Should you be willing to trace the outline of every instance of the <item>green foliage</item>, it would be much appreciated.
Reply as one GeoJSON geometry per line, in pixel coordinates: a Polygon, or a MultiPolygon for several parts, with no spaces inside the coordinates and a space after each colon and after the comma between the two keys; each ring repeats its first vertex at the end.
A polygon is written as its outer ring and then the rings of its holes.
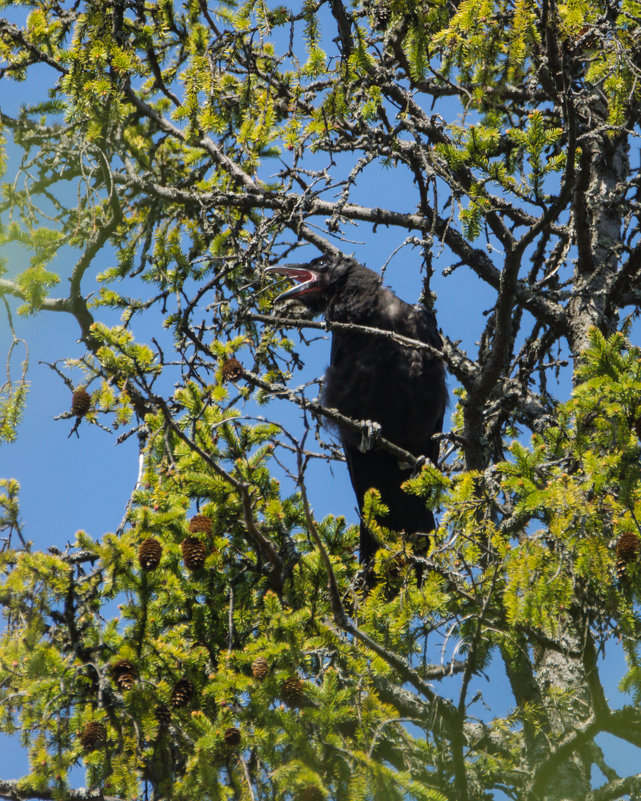
{"type": "Polygon", "coordinates": [[[28,383],[23,379],[16,388],[7,382],[0,389],[0,441],[10,442],[14,440],[17,432],[16,430],[21,420],[25,405],[28,392],[28,383]]]}
{"type": "MultiPolygon", "coordinates": [[[[410,734],[394,706],[379,695],[397,668],[384,657],[387,650],[417,661],[445,618],[480,671],[496,648],[513,648],[524,638],[554,637],[560,624],[578,613],[578,604],[589,604],[603,644],[617,631],[631,660],[625,688],[640,695],[637,643],[639,585],[616,586],[614,546],[618,535],[641,515],[639,441],[631,426],[641,406],[641,353],[618,334],[608,339],[594,331],[573,397],[558,409],[558,426],[534,437],[531,448],[515,441],[509,458],[492,476],[470,471],[447,480],[435,467],[427,467],[407,487],[446,509],[422,587],[418,588],[408,543],[375,522],[386,511],[375,493],[369,493],[364,513],[385,546],[376,554],[377,585],[365,594],[355,589],[354,530],[332,517],[315,524],[342,596],[353,605],[361,632],[383,647],[383,652],[342,637],[332,622],[323,561],[308,536],[301,496],[283,497],[270,469],[276,428],[269,424],[245,425],[226,408],[226,393],[188,383],[176,391],[173,403],[184,412],[170,439],[151,418],[144,474],[128,516],[129,528],[94,540],[82,531],[69,553],[47,554],[16,549],[2,553],[4,576],[0,594],[8,622],[0,652],[4,675],[2,725],[5,731],[22,731],[30,751],[32,787],[61,782],[78,758],[84,761],[90,786],[123,796],[137,793],[142,779],[179,796],[225,797],[227,765],[233,783],[244,784],[243,763],[231,763],[225,730],[239,727],[242,753],[254,753],[262,764],[279,766],[275,773],[254,775],[255,787],[286,796],[314,784],[329,796],[434,799],[449,797],[434,775],[430,780],[418,765],[440,762],[427,742],[410,734]],[[290,578],[279,598],[248,536],[248,530],[284,549],[289,541],[298,554],[290,578]],[[194,501],[211,522],[204,567],[192,571],[184,565],[181,547],[194,501]],[[381,726],[387,731],[386,747],[401,748],[412,768],[399,770],[383,765],[374,745],[381,726]],[[152,535],[163,544],[160,566],[144,571],[136,561],[139,544],[152,535]],[[92,752],[82,748],[78,733],[92,720],[105,725],[107,741],[92,752]],[[295,674],[303,678],[305,703],[296,708],[283,701],[282,682],[295,674]],[[195,694],[185,707],[171,707],[172,686],[184,677],[192,683],[195,694]],[[136,669],[132,687],[123,689],[114,681],[112,665],[124,658],[136,669]],[[496,527],[492,508],[509,497],[514,511],[509,527],[496,527]],[[263,679],[252,676],[252,662],[263,657],[270,668],[263,679]],[[153,713],[160,704],[172,709],[169,730],[153,713]],[[188,431],[203,452],[196,453],[180,436],[188,431]]],[[[5,483],[5,527],[17,526],[16,485],[5,483]]],[[[484,781],[493,782],[504,762],[483,760],[484,781]]],[[[516,736],[517,718],[496,718],[492,725],[516,736]]]]}
{"type": "Polygon", "coordinates": [[[13,341],[7,358],[6,379],[4,383],[0,388],[0,443],[14,441],[17,434],[17,429],[23,414],[29,388],[29,383],[26,377],[28,368],[28,352],[21,366],[21,375],[17,380],[12,377],[11,371],[13,354],[16,347],[20,345],[26,347],[26,343],[16,338],[13,333],[13,341]]]}
{"type": "Polygon", "coordinates": [[[527,187],[524,187],[524,193],[530,193],[537,201],[543,199],[543,183],[546,176],[552,172],[560,172],[565,164],[565,154],[559,153],[551,158],[546,158],[545,154],[547,149],[552,147],[559,139],[562,133],[561,128],[553,129],[546,127],[542,113],[534,112],[530,115],[528,127],[524,130],[511,130],[509,134],[521,152],[525,155],[530,166],[527,177],[527,187]]]}
{"type": "Polygon", "coordinates": [[[3,491],[0,497],[0,508],[2,512],[0,519],[0,531],[7,532],[7,537],[9,541],[13,532],[20,530],[19,521],[19,503],[18,498],[20,486],[16,480],[0,478],[0,487],[3,491]]]}

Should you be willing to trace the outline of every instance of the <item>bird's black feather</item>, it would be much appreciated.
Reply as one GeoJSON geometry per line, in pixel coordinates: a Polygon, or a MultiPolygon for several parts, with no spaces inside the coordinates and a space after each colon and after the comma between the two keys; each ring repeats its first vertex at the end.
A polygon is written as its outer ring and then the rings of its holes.
{"type": "MultiPolygon", "coordinates": [[[[424,349],[408,347],[388,338],[357,330],[333,330],[331,356],[325,379],[323,403],[356,420],[369,420],[380,424],[382,436],[415,455],[438,461],[438,443],[432,436],[441,432],[447,397],[442,359],[424,349]]],[[[379,275],[350,258],[323,256],[307,264],[271,269],[294,278],[299,276],[305,282],[298,293],[296,287],[283,294],[297,299],[316,313],[324,313],[328,321],[357,324],[384,330],[426,343],[440,350],[441,342],[433,313],[422,306],[405,303],[381,283],[379,275]]],[[[389,511],[383,523],[390,528],[411,535],[426,534],[435,528],[433,515],[422,500],[401,490],[401,484],[410,477],[413,468],[400,464],[395,456],[381,449],[361,451],[361,435],[341,425],[340,434],[351,480],[361,512],[366,491],[376,487],[389,511]]],[[[367,526],[361,521],[360,558],[367,562],[379,546],[367,526]]],[[[427,546],[421,547],[417,537],[416,549],[423,552],[427,546]]]]}

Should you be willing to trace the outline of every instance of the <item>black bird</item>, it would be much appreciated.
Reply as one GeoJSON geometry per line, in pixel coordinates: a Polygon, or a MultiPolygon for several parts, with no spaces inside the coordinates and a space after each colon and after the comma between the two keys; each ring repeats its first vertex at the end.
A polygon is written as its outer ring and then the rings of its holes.
{"type": "MultiPolygon", "coordinates": [[[[432,435],[441,432],[447,399],[443,361],[425,349],[401,345],[392,339],[361,331],[333,330],[330,365],[326,373],[322,402],[352,419],[376,422],[383,437],[415,455],[437,462],[439,446],[432,435]]],[[[304,264],[293,264],[268,268],[267,272],[286,276],[299,283],[277,297],[277,301],[294,298],[316,314],[323,313],[328,321],[363,325],[397,333],[440,349],[441,343],[433,313],[420,305],[411,305],[401,300],[389,289],[383,286],[379,275],[349,257],[324,255],[304,264]]],[[[374,486],[390,511],[383,522],[387,527],[411,535],[426,534],[435,528],[434,517],[421,498],[402,492],[400,485],[412,475],[413,466],[399,463],[396,457],[381,448],[365,449],[359,434],[343,426],[338,426],[351,480],[362,513],[365,492],[374,486]]],[[[368,563],[378,547],[376,539],[361,519],[360,534],[360,560],[368,563]]],[[[428,540],[415,541],[415,550],[421,554],[427,552],[428,540]]]]}

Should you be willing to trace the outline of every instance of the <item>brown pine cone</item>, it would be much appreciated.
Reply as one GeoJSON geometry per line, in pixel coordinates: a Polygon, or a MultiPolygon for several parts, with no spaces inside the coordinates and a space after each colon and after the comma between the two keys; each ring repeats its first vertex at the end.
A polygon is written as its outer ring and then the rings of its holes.
{"type": "Polygon", "coordinates": [[[375,29],[379,31],[384,31],[387,27],[391,18],[391,10],[386,2],[383,1],[378,3],[374,8],[372,14],[372,22],[375,29]]]}
{"type": "Polygon", "coordinates": [[[177,681],[173,687],[170,699],[171,705],[176,708],[187,706],[193,697],[195,688],[190,680],[184,678],[177,681]]]}
{"type": "Polygon", "coordinates": [[[280,694],[283,701],[291,708],[300,708],[306,705],[308,700],[306,695],[304,682],[297,676],[291,676],[283,681],[281,685],[280,694]]]}
{"type": "Polygon", "coordinates": [[[222,378],[224,382],[229,381],[236,382],[242,378],[244,371],[241,363],[234,357],[232,357],[224,362],[222,366],[222,378]]]}
{"type": "Polygon", "coordinates": [[[265,657],[259,656],[252,663],[251,668],[253,677],[258,680],[261,681],[266,677],[269,671],[269,663],[265,657]]]}
{"type": "Polygon", "coordinates": [[[619,538],[616,545],[616,552],[617,560],[616,567],[617,575],[620,581],[625,581],[627,578],[627,564],[637,559],[641,550],[641,539],[635,532],[624,532],[619,538]]]}
{"type": "Polygon", "coordinates": [[[240,730],[236,727],[231,727],[226,729],[223,736],[226,744],[231,748],[235,748],[239,746],[242,740],[242,736],[240,730]]]}
{"type": "Polygon", "coordinates": [[[189,536],[181,544],[184,564],[189,570],[194,571],[203,567],[207,553],[204,543],[198,538],[189,536]]]}
{"type": "Polygon", "coordinates": [[[90,409],[92,397],[86,390],[84,387],[80,387],[72,393],[71,412],[78,417],[84,417],[90,409]]]}
{"type": "Polygon", "coordinates": [[[101,744],[105,742],[107,733],[105,726],[101,723],[96,721],[91,721],[85,725],[79,735],[79,740],[82,747],[85,752],[89,752],[98,748],[101,744]]]}
{"type": "Polygon", "coordinates": [[[152,537],[148,537],[139,545],[138,557],[139,563],[142,569],[146,571],[151,571],[156,569],[160,561],[163,549],[159,541],[152,537]]]}
{"type": "Polygon", "coordinates": [[[210,535],[212,530],[212,522],[210,518],[204,515],[199,514],[192,517],[189,523],[189,533],[193,535],[210,535]]]}
{"type": "Polygon", "coordinates": [[[135,666],[129,660],[121,659],[114,663],[111,667],[111,672],[113,680],[119,689],[123,692],[131,689],[135,682],[137,674],[135,666]]]}

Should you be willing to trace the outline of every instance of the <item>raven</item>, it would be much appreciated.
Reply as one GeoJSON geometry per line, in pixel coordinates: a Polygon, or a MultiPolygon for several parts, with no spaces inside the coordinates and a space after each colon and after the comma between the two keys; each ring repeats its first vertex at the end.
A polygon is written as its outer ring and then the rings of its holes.
{"type": "MultiPolygon", "coordinates": [[[[365,420],[378,424],[383,437],[415,455],[437,462],[439,446],[432,435],[441,432],[447,399],[443,361],[428,350],[400,344],[392,338],[357,330],[334,329],[332,336],[330,364],[326,372],[322,402],[354,420],[365,420]]],[[[385,330],[426,343],[439,350],[442,345],[433,313],[420,305],[411,305],[401,300],[389,289],[381,285],[381,276],[349,257],[325,255],[306,263],[270,267],[267,271],[295,280],[297,284],[277,297],[276,301],[294,298],[316,314],[323,313],[327,321],[354,324],[385,330]]],[[[411,476],[413,469],[383,449],[364,449],[361,437],[349,427],[338,426],[353,488],[362,514],[365,493],[372,487],[378,490],[389,511],[383,522],[387,527],[411,535],[426,534],[435,528],[434,517],[421,498],[402,492],[400,485],[411,476]]],[[[360,561],[368,564],[378,547],[376,539],[361,518],[360,533],[360,561]]],[[[416,552],[427,552],[428,542],[426,538],[416,544],[416,552]]]]}

